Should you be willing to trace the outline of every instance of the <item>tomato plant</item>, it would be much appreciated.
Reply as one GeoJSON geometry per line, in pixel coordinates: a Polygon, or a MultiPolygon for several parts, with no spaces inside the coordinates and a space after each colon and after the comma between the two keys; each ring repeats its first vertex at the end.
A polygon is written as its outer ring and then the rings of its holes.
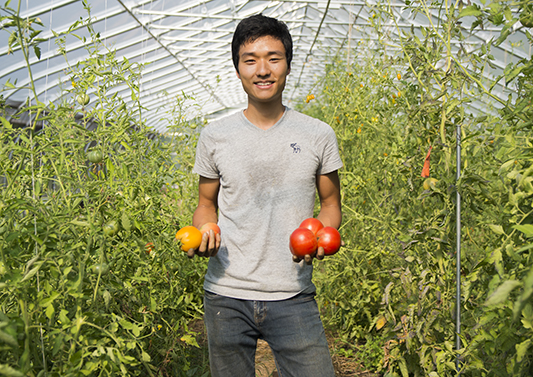
{"type": "Polygon", "coordinates": [[[180,241],[181,245],[181,249],[186,252],[192,249],[196,249],[200,246],[202,239],[202,233],[196,227],[192,226],[185,226],[178,231],[175,236],[176,240],[180,241]]]}
{"type": "Polygon", "coordinates": [[[308,218],[303,221],[302,222],[299,227],[302,228],[306,228],[310,230],[316,235],[318,231],[324,227],[324,226],[321,221],[315,218],[308,218]]]}
{"type": "Polygon", "coordinates": [[[332,227],[324,227],[317,232],[316,236],[318,240],[318,247],[323,247],[324,249],[325,255],[332,255],[336,253],[340,249],[341,245],[341,238],[340,234],[336,228],[332,227]]]}
{"type": "MultiPolygon", "coordinates": [[[[192,344],[195,334],[187,330],[189,323],[202,315],[202,291],[200,281],[205,271],[207,262],[183,263],[179,244],[174,241],[175,229],[192,217],[196,178],[190,171],[198,132],[188,128],[183,118],[189,96],[169,97],[174,106],[165,116],[171,137],[156,133],[144,123],[139,88],[142,64],[117,59],[114,51],[105,46],[92,26],[90,14],[70,29],[81,31],[89,44],[87,60],[76,57],[76,64],[70,64],[65,33],[56,40],[68,63],[63,69],[73,85],[63,86],[57,101],[44,103],[32,81],[26,84],[32,93],[27,102],[16,109],[0,96],[0,252],[0,305],[3,309],[0,314],[0,374],[65,376],[90,375],[154,375],[161,371],[171,371],[174,376],[205,375],[204,351],[179,340],[186,335],[192,344]],[[157,252],[146,258],[147,240],[157,246],[157,252]],[[16,119],[29,119],[28,124],[14,123],[16,119]],[[79,93],[92,93],[88,107],[88,97],[79,93]]],[[[35,17],[22,17],[7,4],[1,8],[0,18],[9,37],[8,43],[15,52],[27,57],[37,50],[42,23],[35,17]]],[[[27,65],[29,78],[32,67],[27,65]]]]}
{"type": "Polygon", "coordinates": [[[520,16],[519,18],[520,22],[524,27],[533,28],[533,5],[529,4],[528,3],[521,11],[520,16]]]}
{"type": "Polygon", "coordinates": [[[302,258],[306,255],[315,255],[318,245],[316,237],[314,233],[310,229],[306,228],[298,228],[294,231],[293,231],[290,237],[289,244],[291,253],[296,256],[302,258]]]}

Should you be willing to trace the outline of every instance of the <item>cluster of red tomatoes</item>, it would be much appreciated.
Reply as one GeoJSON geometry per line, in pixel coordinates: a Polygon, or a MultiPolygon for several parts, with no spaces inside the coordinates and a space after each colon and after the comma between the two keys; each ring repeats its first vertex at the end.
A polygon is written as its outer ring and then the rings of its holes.
{"type": "Polygon", "coordinates": [[[337,229],[333,227],[325,227],[318,219],[312,218],[308,218],[301,223],[299,227],[290,235],[290,249],[293,255],[302,258],[306,255],[314,255],[319,247],[324,247],[324,255],[333,255],[340,249],[341,243],[341,236],[337,229]]]}

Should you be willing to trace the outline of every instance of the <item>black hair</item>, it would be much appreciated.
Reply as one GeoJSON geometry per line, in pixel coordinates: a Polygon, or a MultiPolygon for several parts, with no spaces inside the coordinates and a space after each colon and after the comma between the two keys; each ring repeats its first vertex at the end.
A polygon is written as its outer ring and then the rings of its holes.
{"type": "Polygon", "coordinates": [[[293,55],[292,51],[293,45],[292,38],[286,24],[274,18],[268,17],[261,14],[257,14],[244,19],[239,23],[234,33],[232,41],[232,57],[235,68],[238,72],[239,53],[240,47],[247,43],[256,41],[259,37],[270,36],[281,41],[284,46],[287,62],[289,69],[293,55]]]}

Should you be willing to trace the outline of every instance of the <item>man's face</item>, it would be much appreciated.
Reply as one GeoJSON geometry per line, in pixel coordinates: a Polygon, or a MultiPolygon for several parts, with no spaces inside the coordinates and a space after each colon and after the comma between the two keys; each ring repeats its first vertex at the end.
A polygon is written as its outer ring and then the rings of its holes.
{"type": "Polygon", "coordinates": [[[282,94],[286,81],[286,77],[290,71],[286,58],[286,52],[282,42],[270,36],[264,36],[241,46],[239,50],[239,59],[238,64],[239,72],[236,74],[241,81],[244,89],[248,96],[249,102],[268,103],[280,103],[282,94]]]}

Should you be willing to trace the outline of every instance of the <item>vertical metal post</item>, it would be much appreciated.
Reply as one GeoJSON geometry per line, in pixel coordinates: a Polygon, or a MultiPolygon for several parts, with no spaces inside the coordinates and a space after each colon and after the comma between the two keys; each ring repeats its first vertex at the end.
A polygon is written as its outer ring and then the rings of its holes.
{"type": "MultiPolygon", "coordinates": [[[[461,331],[461,196],[457,185],[461,175],[461,124],[458,122],[456,129],[456,352],[461,348],[461,341],[460,337],[461,331]]],[[[456,366],[457,376],[460,376],[461,364],[459,354],[456,355],[456,366]]]]}

